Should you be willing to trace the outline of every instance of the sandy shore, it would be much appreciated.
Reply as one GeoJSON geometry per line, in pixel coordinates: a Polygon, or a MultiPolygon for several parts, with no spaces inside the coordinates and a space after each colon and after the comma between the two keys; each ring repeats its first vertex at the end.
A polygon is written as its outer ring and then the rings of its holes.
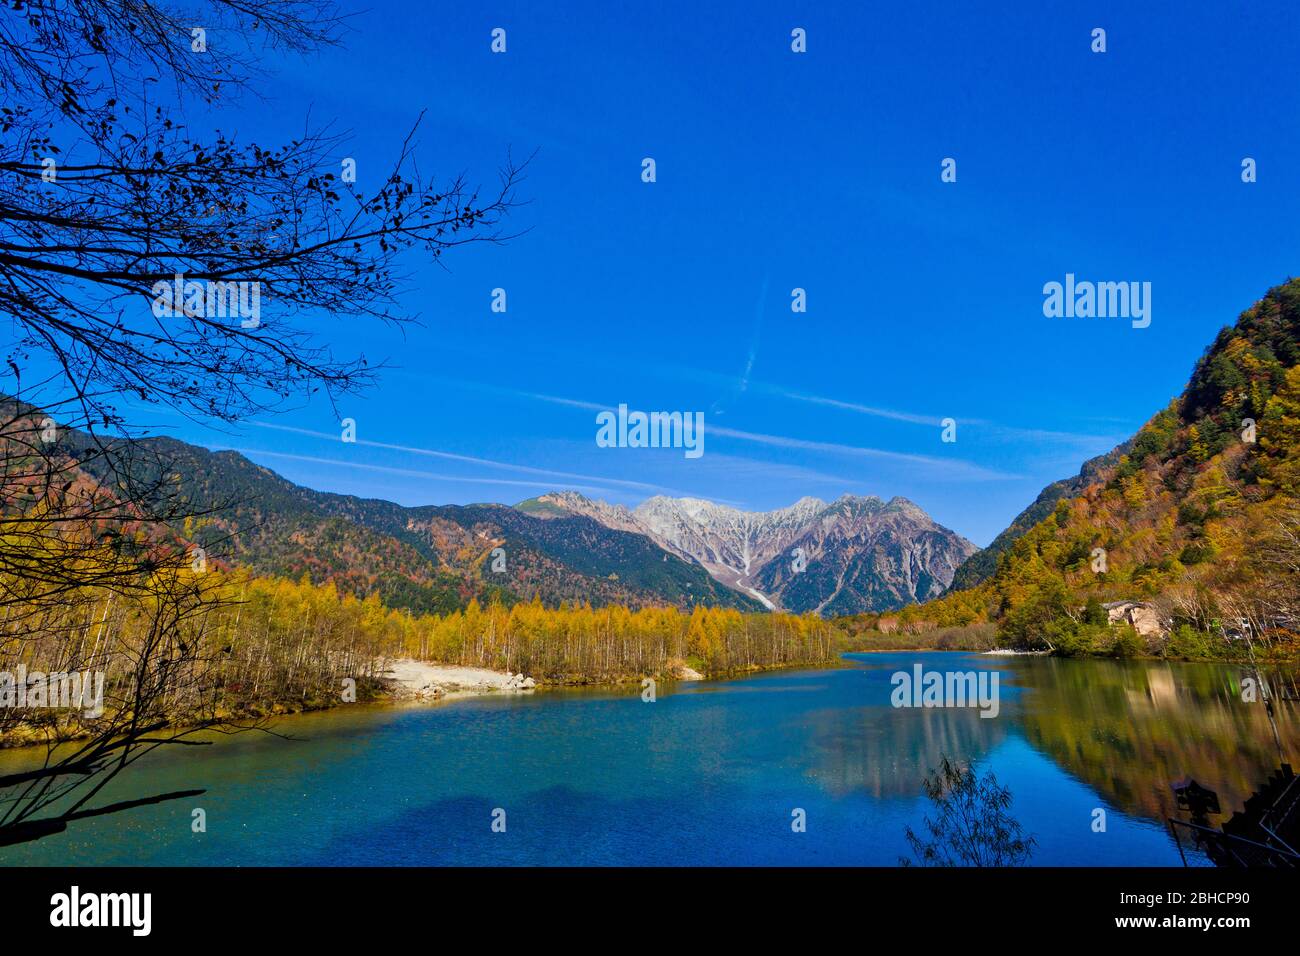
{"type": "Polygon", "coordinates": [[[536,683],[522,675],[477,668],[438,664],[408,659],[394,660],[384,675],[394,696],[403,699],[432,699],[498,692],[519,693],[531,691],[536,683]]]}
{"type": "MultiPolygon", "coordinates": [[[[382,676],[392,697],[401,700],[430,700],[493,693],[527,693],[536,688],[536,681],[523,675],[471,667],[433,663],[404,658],[394,660],[382,676]]],[[[700,681],[706,678],[683,662],[678,662],[666,679],[682,681],[700,681]]]]}

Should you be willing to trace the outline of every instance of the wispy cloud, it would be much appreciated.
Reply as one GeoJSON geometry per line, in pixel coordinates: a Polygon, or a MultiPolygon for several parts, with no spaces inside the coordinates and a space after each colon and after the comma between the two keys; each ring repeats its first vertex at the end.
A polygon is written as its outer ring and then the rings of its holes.
{"type": "Polygon", "coordinates": [[[755,308],[755,324],[745,365],[735,386],[728,395],[718,399],[711,408],[711,414],[725,414],[725,405],[743,395],[748,388],[756,360],[761,338],[769,282],[766,274],[762,281],[758,299],[755,308]]]}
{"type": "MultiPolygon", "coordinates": [[[[506,470],[518,473],[599,484],[603,486],[615,486],[659,494],[674,494],[677,490],[650,483],[533,467],[438,450],[357,438],[354,443],[361,446],[388,450],[506,470]]],[[[303,435],[335,442],[340,440],[340,435],[292,426],[263,422],[247,422],[256,427],[303,435]]]]}
{"type": "Polygon", "coordinates": [[[762,385],[764,391],[789,399],[839,409],[886,419],[922,425],[940,426],[942,416],[926,415],[878,408],[830,398],[799,393],[778,388],[773,386],[762,385]]]}
{"type": "MultiPolygon", "coordinates": [[[[776,447],[875,458],[926,467],[956,477],[971,480],[1018,480],[1024,476],[987,469],[962,460],[904,453],[868,447],[847,445],[745,431],[711,424],[706,427],[707,434],[776,447]]],[[[541,393],[492,386],[491,390],[549,403],[598,411],[609,410],[615,406],[541,393]]]]}
{"type": "MultiPolygon", "coordinates": [[[[1009,425],[981,418],[969,418],[947,412],[941,414],[887,408],[826,396],[811,394],[786,386],[746,377],[746,391],[782,399],[821,406],[872,417],[939,429],[943,417],[954,417],[960,426],[973,426],[979,429],[981,436],[1013,441],[1053,442],[1107,450],[1122,441],[1135,427],[1125,427],[1123,435],[1084,433],[1009,425]]],[[[662,375],[709,383],[725,384],[731,378],[720,373],[674,364],[659,366],[662,375]]],[[[1107,419],[1107,423],[1132,425],[1120,419],[1107,419]]]]}
{"type": "MultiPolygon", "coordinates": [[[[691,492],[678,488],[647,482],[535,467],[434,449],[357,438],[352,444],[536,476],[549,481],[532,481],[461,477],[401,469],[358,462],[357,467],[440,480],[534,487],[546,486],[581,491],[588,491],[635,500],[635,494],[658,494],[674,496],[690,496],[691,492]]],[[[552,396],[499,388],[488,385],[444,379],[446,384],[477,390],[497,392],[593,410],[604,410],[607,406],[552,396]]],[[[269,422],[245,421],[240,425],[305,436],[333,443],[340,443],[340,434],[269,422]]],[[[220,445],[244,454],[272,455],[281,458],[344,465],[349,463],[340,459],[329,459],[256,449],[245,449],[220,445]]],[[[714,499],[728,503],[730,499],[714,499]]]]}
{"type": "MultiPolygon", "coordinates": [[[[824,406],[869,416],[938,428],[944,416],[886,409],[820,396],[802,393],[777,386],[755,383],[755,388],[786,399],[824,406]]],[[[1112,436],[1076,433],[1054,430],[1017,427],[977,418],[963,418],[952,416],[961,425],[975,426],[987,434],[997,435],[1016,440],[1094,445],[1107,443],[1116,444],[1121,440],[1112,436]]]]}
{"type": "MultiPolygon", "coordinates": [[[[314,464],[319,464],[349,469],[356,469],[444,482],[497,485],[536,488],[546,487],[544,483],[534,480],[506,479],[476,476],[441,474],[419,470],[391,467],[362,462],[248,448],[230,448],[229,450],[238,452],[250,458],[268,457],[314,464]]],[[[613,490],[603,485],[567,485],[570,489],[599,494],[614,494],[613,490]]],[[[213,450],[223,450],[215,445],[213,450]]]]}
{"type": "Polygon", "coordinates": [[[753,481],[775,479],[802,484],[813,483],[831,485],[841,490],[862,489],[866,483],[860,478],[851,478],[799,465],[725,454],[711,451],[699,461],[720,470],[740,485],[753,481]]]}
{"type": "Polygon", "coordinates": [[[708,428],[708,432],[714,435],[778,447],[871,458],[927,467],[972,480],[1018,480],[1023,476],[987,469],[962,460],[941,458],[872,448],[742,431],[714,425],[708,428]]]}

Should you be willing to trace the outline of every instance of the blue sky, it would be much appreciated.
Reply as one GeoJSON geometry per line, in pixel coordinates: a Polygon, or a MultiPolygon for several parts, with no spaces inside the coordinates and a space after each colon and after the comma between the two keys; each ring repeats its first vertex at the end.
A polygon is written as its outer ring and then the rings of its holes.
{"type": "Polygon", "coordinates": [[[1214,11],[1183,3],[952,3],[518,4],[382,2],[355,19],[342,49],[268,63],[273,79],[253,98],[203,121],[264,143],[295,136],[306,117],[349,131],[361,183],[382,171],[421,109],[420,167],[490,182],[507,154],[536,153],[513,224],[530,232],[507,245],[461,249],[440,270],[414,261],[405,302],[423,323],[402,332],[344,316],[319,317],[319,333],[338,350],[392,363],[377,388],[339,408],[357,421],[358,444],[343,444],[335,411],[316,402],[222,433],[153,410],[138,418],[182,439],[234,449],[308,487],[417,504],[518,500],[557,487],[632,504],[654,493],[701,496],[759,510],[842,493],[904,496],[984,546],[1046,485],[1118,443],[1180,391],[1195,360],[1220,327],[1293,271],[1300,198],[1300,88],[1293,71],[1300,18],[1292,4],[1249,3],[1214,11]],[[634,409],[705,412],[705,455],[689,460],[679,450],[597,448],[595,410],[622,402],[634,409]],[[1042,285],[1070,272],[1083,279],[1151,282],[1153,322],[1044,318],[1042,285]],[[507,54],[489,52],[492,28],[507,29],[507,54]],[[806,28],[808,53],[790,52],[792,28],[806,28]],[[1241,183],[1241,160],[1256,158],[1259,182],[1241,183]],[[1092,28],[1107,29],[1107,53],[1090,52],[1092,28]],[[957,183],[940,182],[943,158],[957,159],[957,183]],[[807,289],[807,313],[790,311],[793,288],[807,289]],[[642,158],[656,159],[658,182],[641,182],[642,158]],[[495,287],[507,289],[508,312],[489,310],[495,287]],[[941,442],[943,417],[958,421],[957,442],[941,442]]]}

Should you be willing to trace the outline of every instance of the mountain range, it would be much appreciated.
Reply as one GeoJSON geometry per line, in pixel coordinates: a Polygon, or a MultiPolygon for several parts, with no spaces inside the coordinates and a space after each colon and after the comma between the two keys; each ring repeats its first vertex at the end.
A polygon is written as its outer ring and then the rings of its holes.
{"type": "Polygon", "coordinates": [[[770,609],[809,611],[829,616],[891,609],[940,595],[947,588],[957,567],[978,550],[969,541],[934,522],[921,508],[903,498],[844,496],[831,503],[807,496],[789,506],[765,512],[746,511],[696,498],[651,497],[633,509],[596,502],[572,492],[561,492],[523,502],[517,507],[539,515],[585,515],[610,527],[640,532],[670,552],[694,561],[724,585],[752,596],[770,609]]]}
{"type": "Polygon", "coordinates": [[[133,439],[114,455],[78,456],[87,437],[70,428],[62,439],[87,480],[112,488],[124,460],[141,483],[163,486],[202,518],[176,522],[173,532],[199,546],[219,565],[248,568],[256,574],[334,582],[341,590],[364,596],[376,594],[390,607],[443,614],[476,600],[529,601],[535,597],[546,604],[714,606],[750,611],[773,609],[829,615],[893,609],[941,595],[961,563],[977,550],[969,541],[939,525],[907,499],[845,496],[831,503],[808,497],[770,512],[749,512],[699,499],[654,497],[631,509],[562,490],[518,503],[406,507],[388,501],[322,492],[300,486],[234,451],[213,451],[168,437],[133,439]]]}
{"type": "Polygon", "coordinates": [[[1220,334],[1196,366],[1185,391],[1129,441],[1084,464],[1077,475],[1051,484],[983,551],[902,497],[843,496],[830,503],[810,496],[773,511],[748,511],[696,498],[651,497],[632,509],[560,490],[512,505],[496,504],[408,506],[303,488],[234,451],[213,451],[170,438],[123,439],[120,455],[85,455],[87,435],[65,428],[61,442],[75,473],[113,493],[124,460],[148,484],[168,487],[203,517],[175,522],[173,533],[205,548],[216,562],[266,575],[330,581],[343,590],[417,612],[449,612],[477,599],[642,607],[707,605],[750,611],[773,609],[830,616],[886,611],[931,601],[936,619],[958,622],[1007,612],[1052,580],[1121,596],[1151,596],[1184,581],[1208,590],[1231,578],[1259,579],[1249,565],[1254,537],[1291,519],[1280,509],[1300,496],[1300,280],[1275,288],[1220,334]],[[1089,559],[1100,546],[1109,557],[1109,571],[1087,574],[1089,559]]]}

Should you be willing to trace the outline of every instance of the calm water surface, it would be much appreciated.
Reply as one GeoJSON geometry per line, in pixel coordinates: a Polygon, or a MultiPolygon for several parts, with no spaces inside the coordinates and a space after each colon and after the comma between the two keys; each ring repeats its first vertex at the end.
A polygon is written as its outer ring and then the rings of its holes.
{"type": "MultiPolygon", "coordinates": [[[[100,803],[178,789],[207,788],[203,797],[74,824],[67,833],[0,852],[0,864],[289,865],[586,864],[893,865],[908,852],[903,828],[920,828],[929,806],[921,792],[922,777],[946,754],[991,771],[1014,792],[1013,812],[1039,843],[1032,862],[1044,865],[1179,865],[1181,860],[1163,819],[1173,811],[1169,782],[1190,774],[1219,793],[1225,809],[1236,808],[1279,760],[1263,707],[1240,701],[1241,668],[1220,666],[894,653],[849,656],[843,669],[771,673],[732,681],[662,686],[656,703],[644,703],[634,690],[550,691],[526,697],[483,697],[418,708],[363,707],[283,719],[275,727],[295,740],[248,734],[151,756],[104,794],[100,803]],[[997,670],[1002,708],[995,719],[981,719],[977,710],[892,708],[890,675],[919,661],[930,670],[997,670]],[[191,809],[207,813],[207,833],[191,833],[191,809]],[[807,833],[791,832],[792,809],[807,811],[807,833]],[[506,833],[490,831],[493,809],[506,810],[506,833]],[[1106,833],[1091,830],[1095,807],[1106,810],[1106,833]]],[[[1281,703],[1278,718],[1290,761],[1297,765],[1295,704],[1281,703]]],[[[14,769],[22,754],[0,754],[0,771],[14,769]]]]}

